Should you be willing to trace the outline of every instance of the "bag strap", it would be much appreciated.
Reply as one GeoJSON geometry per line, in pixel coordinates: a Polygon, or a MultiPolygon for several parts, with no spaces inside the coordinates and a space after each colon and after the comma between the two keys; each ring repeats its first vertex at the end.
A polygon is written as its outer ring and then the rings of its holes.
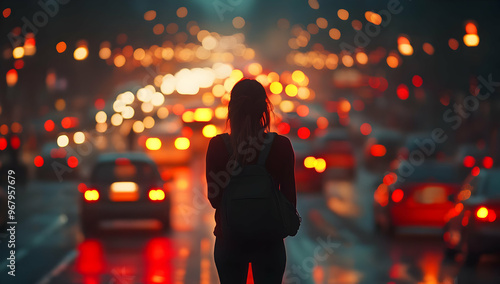
{"type": "Polygon", "coordinates": [[[221,136],[226,146],[226,148],[228,152],[228,153],[230,157],[233,153],[232,148],[230,142],[230,138],[228,133],[224,133],[222,134],[221,135],[221,136]]]}
{"type": "Polygon", "coordinates": [[[276,133],[274,132],[270,132],[266,134],[270,135],[269,136],[265,144],[264,143],[264,147],[260,152],[258,158],[258,165],[260,165],[264,166],[270,151],[272,143],[273,142],[276,135],[276,133]]]}

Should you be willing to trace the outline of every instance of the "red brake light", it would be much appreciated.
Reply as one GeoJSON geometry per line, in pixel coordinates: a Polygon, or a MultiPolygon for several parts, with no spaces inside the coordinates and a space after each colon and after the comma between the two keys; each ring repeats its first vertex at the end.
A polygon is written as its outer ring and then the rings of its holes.
{"type": "Polygon", "coordinates": [[[84,193],[84,197],[86,201],[91,202],[96,201],[98,200],[100,196],[98,191],[95,189],[87,189],[84,193]]]}
{"type": "Polygon", "coordinates": [[[401,201],[403,199],[404,195],[404,194],[403,190],[399,189],[395,189],[397,190],[394,190],[391,196],[393,201],[396,203],[401,201]]]}
{"type": "Polygon", "coordinates": [[[477,219],[481,221],[483,221],[494,222],[496,219],[496,215],[495,211],[491,209],[487,209],[486,207],[482,206],[481,207],[477,209],[476,214],[477,219]]]}
{"type": "Polygon", "coordinates": [[[44,163],[44,161],[43,157],[39,156],[36,156],[34,159],[34,165],[37,167],[42,167],[44,163]]]}
{"type": "Polygon", "coordinates": [[[483,163],[484,168],[488,168],[486,169],[492,168],[494,162],[493,158],[492,158],[488,156],[486,157],[484,157],[482,163],[483,161],[483,163]]]}
{"type": "Polygon", "coordinates": [[[386,153],[386,147],[384,145],[378,144],[374,144],[376,145],[372,145],[370,149],[371,154],[376,157],[381,157],[385,155],[386,153]]]}
{"type": "Polygon", "coordinates": [[[165,194],[164,190],[158,188],[154,188],[149,191],[148,196],[151,201],[163,201],[165,198],[165,194]]]}
{"type": "Polygon", "coordinates": [[[463,160],[463,164],[465,167],[472,168],[475,164],[475,158],[471,156],[467,156],[466,157],[465,156],[463,160]]]}

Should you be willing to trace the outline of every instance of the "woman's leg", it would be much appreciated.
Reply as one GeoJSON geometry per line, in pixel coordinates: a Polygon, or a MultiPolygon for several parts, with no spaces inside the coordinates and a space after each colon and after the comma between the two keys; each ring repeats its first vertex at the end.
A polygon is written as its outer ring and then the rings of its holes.
{"type": "Polygon", "coordinates": [[[286,253],[283,240],[280,239],[279,241],[258,245],[251,259],[252,265],[252,271],[255,284],[277,284],[282,283],[282,280],[285,269],[286,261],[286,253]]]}
{"type": "Polygon", "coordinates": [[[221,240],[220,238],[216,238],[215,246],[214,251],[214,258],[219,277],[220,283],[223,284],[245,284],[247,279],[248,267],[249,260],[243,252],[239,247],[231,243],[226,240],[221,240]]]}

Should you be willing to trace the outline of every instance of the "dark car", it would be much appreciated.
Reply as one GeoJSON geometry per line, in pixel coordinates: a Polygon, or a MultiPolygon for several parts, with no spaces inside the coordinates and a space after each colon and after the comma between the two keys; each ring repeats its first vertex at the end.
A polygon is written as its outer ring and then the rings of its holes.
{"type": "Polygon", "coordinates": [[[61,181],[65,179],[75,179],[78,175],[76,166],[78,165],[78,160],[76,157],[69,155],[67,150],[58,146],[56,143],[45,143],[43,146],[39,155],[35,157],[34,161],[35,169],[35,178],[41,180],[56,180],[61,181]]]}
{"type": "Polygon", "coordinates": [[[455,157],[457,163],[461,165],[460,168],[461,174],[465,177],[470,173],[472,169],[476,167],[481,168],[492,168],[494,165],[494,161],[493,156],[489,155],[486,147],[480,148],[473,144],[466,144],[459,147],[455,157]]]}
{"type": "Polygon", "coordinates": [[[483,167],[477,175],[471,174],[465,181],[460,192],[456,197],[456,202],[449,214],[449,220],[446,224],[443,237],[446,245],[446,256],[451,257],[460,252],[464,255],[465,265],[474,265],[478,262],[481,255],[489,253],[500,253],[500,169],[484,169],[483,167]]]}
{"type": "Polygon", "coordinates": [[[163,181],[160,176],[157,166],[146,154],[138,152],[131,152],[127,153],[112,153],[102,154],[98,157],[80,201],[81,213],[80,211],[81,224],[84,232],[89,232],[97,229],[100,221],[122,219],[156,219],[162,223],[165,230],[169,227],[169,203],[170,199],[163,181]]]}
{"type": "Polygon", "coordinates": [[[406,166],[402,164],[396,172],[396,181],[385,189],[388,191],[384,194],[380,193],[376,193],[374,206],[376,223],[379,228],[389,232],[394,232],[401,229],[405,229],[409,231],[416,229],[421,232],[438,231],[444,226],[446,222],[445,218],[449,210],[453,208],[454,204],[450,200],[450,196],[455,196],[460,188],[460,181],[458,174],[457,167],[451,163],[446,163],[433,160],[425,162],[418,166],[413,166],[414,171],[407,171],[406,166]],[[386,197],[384,199],[379,196],[386,197]]]}
{"type": "Polygon", "coordinates": [[[324,136],[317,138],[316,142],[317,152],[316,156],[325,160],[326,166],[325,177],[330,178],[353,178],[355,174],[356,162],[353,145],[349,138],[347,130],[343,129],[329,130],[324,136]]]}
{"type": "Polygon", "coordinates": [[[372,132],[371,136],[366,141],[364,147],[364,166],[368,171],[377,173],[384,172],[388,169],[397,156],[399,147],[403,144],[403,136],[401,133],[391,130],[378,130],[372,132]]]}
{"type": "Polygon", "coordinates": [[[314,150],[310,142],[300,139],[291,138],[290,140],[295,153],[295,178],[297,191],[302,192],[319,192],[322,188],[322,184],[321,173],[325,170],[326,166],[325,160],[321,159],[319,163],[323,163],[325,165],[318,165],[318,159],[314,155],[314,150]]]}

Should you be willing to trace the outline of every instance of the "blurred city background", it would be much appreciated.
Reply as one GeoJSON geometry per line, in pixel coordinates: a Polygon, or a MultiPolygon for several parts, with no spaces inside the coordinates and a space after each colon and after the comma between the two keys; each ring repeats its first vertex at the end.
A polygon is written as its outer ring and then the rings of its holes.
{"type": "MultiPolygon", "coordinates": [[[[16,1],[0,1],[1,60],[0,101],[0,283],[219,283],[213,259],[214,211],[206,198],[204,159],[209,138],[226,131],[225,120],[231,87],[242,78],[254,78],[263,84],[274,106],[273,131],[289,137],[295,149],[298,207],[304,221],[297,236],[286,238],[287,266],[283,283],[340,284],[371,283],[500,283],[500,172],[497,168],[500,157],[500,74],[499,1],[418,1],[396,0],[366,1],[160,0],[85,1],[65,0],[16,1]],[[9,240],[13,239],[8,220],[15,221],[15,268],[11,266],[9,240]],[[9,187],[10,176],[15,178],[14,190],[9,187]],[[15,278],[7,273],[15,269],[15,278]]],[[[254,283],[250,272],[247,283],[254,283]]]]}

